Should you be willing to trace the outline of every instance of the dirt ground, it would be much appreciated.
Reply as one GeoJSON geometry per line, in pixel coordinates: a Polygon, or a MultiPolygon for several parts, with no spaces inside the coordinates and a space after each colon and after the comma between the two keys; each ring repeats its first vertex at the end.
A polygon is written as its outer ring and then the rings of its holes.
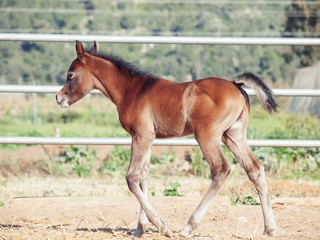
{"type": "MultiPolygon", "coordinates": [[[[130,235],[136,226],[139,210],[138,202],[133,196],[126,196],[124,189],[123,194],[111,196],[106,192],[101,193],[102,196],[91,196],[85,193],[81,196],[61,197],[25,197],[9,198],[4,207],[0,207],[0,240],[17,239],[133,239],[130,235]]],[[[193,234],[189,239],[260,239],[263,231],[263,218],[260,205],[232,206],[228,197],[219,195],[205,216],[199,228],[193,234]]],[[[294,240],[315,239],[320,239],[320,197],[284,197],[273,199],[272,205],[278,228],[276,235],[272,239],[294,240]]],[[[58,154],[60,147],[40,146],[29,146],[13,152],[0,151],[0,159],[7,159],[8,163],[0,165],[0,173],[5,177],[10,178],[14,172],[21,172],[31,175],[37,165],[37,173],[47,179],[46,171],[40,169],[36,159],[44,158],[51,159],[58,154]],[[16,164],[12,164],[13,159],[16,164]]],[[[189,196],[183,191],[183,197],[150,196],[151,203],[159,213],[164,222],[175,232],[174,239],[179,239],[177,232],[186,224],[191,214],[201,200],[202,192],[197,196],[189,196]]],[[[300,183],[277,182],[269,185],[269,191],[280,193],[288,192],[287,196],[295,196],[294,192],[298,192],[302,196],[319,196],[320,189],[318,185],[311,185],[300,183]]],[[[160,235],[151,224],[149,230],[141,239],[169,239],[160,235]]],[[[241,191],[252,189],[252,184],[248,182],[236,183],[241,191]]],[[[111,149],[99,147],[98,158],[104,158],[111,149]]],[[[82,191],[80,187],[84,180],[80,183],[72,182],[74,188],[79,188],[77,194],[82,191]]],[[[186,149],[178,149],[177,155],[183,157],[186,149]]],[[[25,188],[28,183],[25,179],[24,183],[20,183],[20,188],[25,188]]],[[[193,182],[189,181],[189,191],[193,191],[193,182]]],[[[63,185],[54,185],[55,188],[64,189],[63,185]]],[[[159,148],[153,152],[160,153],[164,150],[159,148]]],[[[18,186],[10,185],[10,189],[18,186]]],[[[202,184],[197,179],[197,185],[202,184]]],[[[46,184],[46,180],[41,180],[46,184]]],[[[126,185],[121,187],[126,189],[126,185]]]]}
{"type": "MultiPolygon", "coordinates": [[[[13,198],[8,205],[0,209],[0,239],[131,239],[130,234],[136,225],[139,207],[137,201],[132,197],[42,197],[38,198],[13,198]]],[[[189,239],[260,239],[263,231],[263,220],[260,206],[231,206],[228,197],[219,196],[207,213],[200,226],[189,239]]],[[[278,229],[275,237],[269,239],[320,239],[320,198],[278,198],[272,203],[278,229]]],[[[199,201],[201,197],[164,197],[150,197],[151,202],[158,211],[161,217],[174,232],[179,231],[186,223],[188,218],[199,201]]],[[[156,229],[151,224],[147,234],[143,235],[143,239],[168,239],[159,235],[156,229]]],[[[173,239],[179,239],[176,233],[173,239]]]]}

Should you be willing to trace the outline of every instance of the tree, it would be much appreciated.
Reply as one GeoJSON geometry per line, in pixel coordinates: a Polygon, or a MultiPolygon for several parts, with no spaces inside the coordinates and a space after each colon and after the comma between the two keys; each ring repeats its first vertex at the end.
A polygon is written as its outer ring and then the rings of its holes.
{"type": "MultiPolygon", "coordinates": [[[[292,1],[292,4],[286,8],[286,19],[284,36],[288,36],[288,32],[290,37],[293,35],[297,34],[301,35],[298,37],[308,37],[315,38],[319,37],[320,27],[320,17],[318,13],[320,10],[320,2],[317,0],[313,0],[314,4],[308,4],[303,1],[292,1]]],[[[299,61],[300,67],[309,66],[320,59],[320,46],[292,46],[286,51],[284,51],[283,56],[288,64],[295,58],[293,57],[298,57],[299,61]]]]}

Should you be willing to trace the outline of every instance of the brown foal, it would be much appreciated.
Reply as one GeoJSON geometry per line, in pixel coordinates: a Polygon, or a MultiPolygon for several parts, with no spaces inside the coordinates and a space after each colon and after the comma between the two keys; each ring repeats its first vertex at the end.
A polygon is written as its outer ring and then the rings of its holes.
{"type": "Polygon", "coordinates": [[[57,103],[65,109],[83,97],[93,89],[98,89],[116,105],[122,127],[132,136],[131,155],[129,168],[126,177],[129,189],[136,197],[140,204],[140,213],[137,227],[132,236],[139,237],[146,231],[147,225],[150,221],[164,236],[172,237],[173,233],[161,219],[156,211],[148,200],[148,185],[150,158],[152,143],[155,138],[181,137],[193,133],[210,167],[212,181],[209,189],[184,228],[180,232],[180,236],[187,237],[198,227],[207,210],[230,173],[230,166],[222,152],[221,140],[245,170],[258,192],[260,198],[264,221],[264,236],[273,236],[276,230],[276,225],[272,211],[263,167],[253,154],[247,142],[246,137],[250,106],[248,94],[240,87],[244,84],[254,89],[261,104],[270,113],[277,111],[278,106],[270,89],[256,76],[250,73],[244,73],[232,81],[214,77],[198,80],[191,82],[177,83],[143,72],[132,65],[117,57],[98,53],[96,42],[89,51],[85,51],[81,42],[76,41],[76,49],[77,57],[72,63],[68,70],[66,84],[56,96],[57,103]]]}

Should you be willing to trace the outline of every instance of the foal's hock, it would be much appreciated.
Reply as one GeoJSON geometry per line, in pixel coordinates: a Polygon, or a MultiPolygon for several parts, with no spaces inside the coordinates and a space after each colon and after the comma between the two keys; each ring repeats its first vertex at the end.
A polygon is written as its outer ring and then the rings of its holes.
{"type": "Polygon", "coordinates": [[[180,232],[180,236],[187,237],[197,228],[210,205],[213,201],[218,191],[230,173],[230,167],[221,149],[220,142],[222,141],[244,168],[259,194],[264,220],[264,235],[273,236],[276,230],[276,225],[272,211],[263,167],[253,154],[247,142],[246,136],[249,117],[250,102],[247,93],[240,87],[244,84],[254,89],[264,109],[271,113],[277,111],[278,106],[271,91],[260,78],[251,73],[245,73],[239,76],[232,82],[221,78],[211,77],[190,82],[176,83],[140,70],[131,64],[115,56],[99,53],[95,42],[90,51],[85,51],[81,42],[76,41],[76,48],[77,58],[73,61],[68,70],[66,84],[56,96],[57,103],[65,109],[82,98],[93,89],[98,89],[116,105],[122,127],[132,136],[131,155],[129,167],[126,178],[130,190],[136,197],[140,204],[140,213],[137,227],[132,236],[139,237],[146,231],[149,221],[164,235],[169,237],[173,235],[171,230],[161,219],[148,200],[148,183],[151,148],[154,138],[182,137],[193,133],[211,169],[211,186],[185,226],[180,232]]]}

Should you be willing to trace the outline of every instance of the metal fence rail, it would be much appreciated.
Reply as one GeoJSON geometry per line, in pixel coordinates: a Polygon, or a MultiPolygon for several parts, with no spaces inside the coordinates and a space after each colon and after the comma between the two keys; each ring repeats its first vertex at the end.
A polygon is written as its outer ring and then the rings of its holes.
{"type": "MultiPolygon", "coordinates": [[[[0,93],[47,93],[54,94],[61,90],[62,86],[47,86],[25,85],[0,85],[0,93]]],[[[320,89],[273,89],[274,94],[277,96],[286,96],[315,97],[320,97],[320,89]]],[[[246,87],[246,92],[250,95],[255,95],[254,91],[251,89],[247,89],[246,87]]],[[[93,93],[102,93],[98,90],[94,90],[90,92],[93,93]]]]}
{"type": "MultiPolygon", "coordinates": [[[[62,89],[63,86],[58,86],[32,85],[0,85],[0,93],[44,93],[55,94],[62,89]]],[[[94,90],[90,92],[93,93],[101,93],[101,92],[97,90],[94,90]]]]}
{"type": "Polygon", "coordinates": [[[92,42],[94,41],[106,43],[129,43],[142,44],[146,43],[161,44],[181,44],[204,45],[305,45],[320,45],[320,38],[276,38],[238,37],[198,37],[176,36],[121,36],[99,35],[85,35],[63,34],[31,34],[9,33],[0,33],[0,41],[26,41],[49,42],[74,42],[76,39],[84,42],[92,42]]]}
{"type": "MultiPolygon", "coordinates": [[[[84,42],[92,42],[94,41],[108,43],[164,44],[224,45],[313,45],[320,45],[320,38],[267,38],[245,37],[192,37],[144,36],[117,36],[95,35],[81,35],[59,34],[26,34],[0,33],[0,41],[26,41],[49,42],[74,42],[76,39],[84,42]]],[[[92,138],[48,137],[10,137],[0,136],[0,144],[64,144],[68,145],[72,144],[79,145],[131,145],[131,138],[92,138]]],[[[320,147],[320,140],[276,140],[257,139],[248,141],[251,147],[320,147]]],[[[2,85],[0,88],[0,93],[57,93],[61,88],[61,86],[46,86],[2,85]]],[[[274,89],[275,96],[303,96],[320,97],[320,89],[274,89]]],[[[198,146],[197,142],[193,139],[180,138],[178,139],[156,139],[153,145],[190,146],[198,146]]],[[[253,89],[245,89],[249,95],[254,95],[253,89]]],[[[100,91],[92,91],[97,94],[100,91]]]]}
{"type": "MultiPolygon", "coordinates": [[[[67,137],[22,137],[0,136],[0,144],[37,144],[60,145],[131,145],[131,138],[89,138],[67,137]]],[[[250,147],[302,147],[307,148],[316,147],[320,147],[320,140],[303,140],[257,139],[252,139],[248,140],[250,147]]],[[[0,85],[0,93],[48,93],[50,94],[57,93],[63,86],[45,86],[23,85],[0,85]]],[[[320,89],[273,89],[276,96],[303,96],[320,97],[320,89]]],[[[199,146],[195,139],[181,138],[174,138],[172,139],[156,139],[153,144],[157,146],[199,146]]],[[[246,89],[249,95],[255,95],[252,89],[246,89]]],[[[95,90],[90,93],[102,93],[99,91],[95,90]]]]}
{"type": "MultiPolygon", "coordinates": [[[[90,138],[68,137],[0,137],[0,144],[34,144],[57,145],[131,145],[131,138],[90,138]]],[[[253,139],[247,141],[251,147],[303,147],[307,148],[316,147],[320,147],[320,140],[278,140],[272,139],[268,140],[264,139],[253,139]]],[[[195,139],[181,138],[173,138],[171,139],[155,139],[153,145],[158,146],[199,146],[195,139]]]]}

